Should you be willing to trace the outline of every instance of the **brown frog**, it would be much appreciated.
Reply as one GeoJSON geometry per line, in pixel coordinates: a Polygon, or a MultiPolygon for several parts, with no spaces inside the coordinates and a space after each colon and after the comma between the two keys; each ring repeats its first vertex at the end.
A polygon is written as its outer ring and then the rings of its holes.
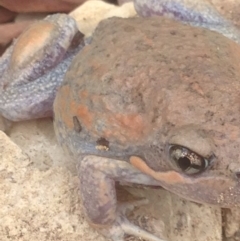
{"type": "Polygon", "coordinates": [[[81,195],[86,215],[91,223],[101,229],[114,240],[118,240],[128,228],[127,223],[116,207],[115,182],[120,181],[149,185],[159,185],[181,196],[197,202],[213,204],[225,207],[239,206],[240,197],[240,159],[238,151],[240,144],[240,111],[239,98],[240,84],[238,80],[240,65],[237,60],[240,55],[240,48],[238,44],[214,32],[181,24],[172,20],[153,18],[144,19],[136,18],[124,20],[115,18],[101,22],[94,35],[92,43],[84,48],[73,61],[57,94],[54,105],[54,126],[59,141],[78,161],[81,195]],[[117,232],[115,227],[121,227],[122,231],[117,232]]]}
{"type": "MultiPolygon", "coordinates": [[[[59,143],[68,151],[77,162],[80,184],[80,193],[87,219],[98,231],[113,240],[123,240],[126,233],[157,241],[162,240],[132,224],[125,217],[124,212],[128,205],[117,206],[115,182],[133,183],[152,186],[161,186],[185,198],[201,203],[207,203],[227,207],[239,206],[240,198],[240,158],[238,152],[240,144],[240,110],[239,99],[240,83],[238,79],[240,68],[239,64],[240,48],[237,43],[215,32],[182,24],[173,20],[156,17],[144,19],[140,18],[124,19],[115,18],[103,21],[96,30],[90,44],[86,41],[84,48],[74,51],[65,79],[58,91],[54,104],[54,126],[59,143]]],[[[39,82],[39,77],[53,74],[53,69],[43,68],[45,72],[28,72],[26,77],[14,82],[11,77],[11,71],[6,67],[9,63],[9,57],[13,61],[18,54],[13,57],[10,53],[2,59],[4,74],[9,80],[3,82],[2,89],[9,93],[0,98],[1,104],[12,103],[9,99],[12,92],[14,101],[20,99],[13,88],[20,90],[23,85],[26,91],[22,95],[31,93],[25,86],[30,86],[32,75],[36,80],[33,90],[44,91],[43,82],[39,82]],[[10,79],[14,84],[9,84],[10,79]]],[[[80,46],[73,43],[76,35],[72,34],[67,46],[80,46]]],[[[7,118],[15,105],[13,104],[4,114],[7,118]]],[[[36,53],[32,58],[39,63],[36,53]]],[[[64,64],[63,56],[57,63],[64,64]]],[[[14,46],[18,46],[21,41],[17,41],[14,46]]],[[[14,116],[15,121],[22,118],[14,116]]],[[[135,204],[145,203],[141,200],[135,204]]],[[[22,114],[18,104],[18,112],[22,114]]],[[[44,116],[51,114],[49,110],[44,116]]],[[[28,118],[26,113],[23,119],[28,118]]],[[[63,32],[59,31],[61,37],[63,32]]]]}

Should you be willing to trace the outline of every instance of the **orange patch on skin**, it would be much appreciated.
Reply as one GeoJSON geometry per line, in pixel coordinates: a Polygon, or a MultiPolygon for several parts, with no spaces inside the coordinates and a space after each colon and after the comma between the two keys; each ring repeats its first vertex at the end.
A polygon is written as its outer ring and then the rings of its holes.
{"type": "Polygon", "coordinates": [[[147,131],[149,129],[145,123],[142,116],[138,114],[123,114],[111,112],[106,105],[106,104],[101,95],[90,93],[86,90],[81,90],[77,92],[80,100],[81,100],[81,104],[76,105],[75,113],[88,130],[93,134],[100,135],[106,138],[114,139],[114,138],[123,143],[127,141],[129,142],[134,141],[134,143],[140,140],[145,140],[142,138],[148,134],[147,131]],[[89,100],[90,95],[93,103],[99,103],[94,105],[93,109],[89,109],[87,104],[89,100]],[[100,128],[96,128],[98,118],[104,124],[100,128]],[[101,109],[97,109],[99,105],[101,109]]]}
{"type": "Polygon", "coordinates": [[[131,156],[130,159],[130,163],[139,170],[144,173],[148,175],[153,177],[155,179],[161,181],[163,181],[168,184],[173,184],[188,183],[190,180],[184,177],[178,173],[174,171],[162,172],[156,172],[149,167],[142,159],[136,156],[131,156]]]}
{"type": "Polygon", "coordinates": [[[137,114],[128,114],[130,115],[117,114],[115,118],[120,124],[120,131],[125,130],[126,135],[129,140],[138,140],[142,138],[143,138],[144,133],[146,133],[147,128],[141,116],[137,114]]]}
{"type": "Polygon", "coordinates": [[[55,27],[57,27],[53,24],[45,22],[38,24],[37,29],[35,25],[34,25],[27,30],[18,40],[14,49],[11,59],[11,63],[12,67],[22,65],[27,61],[31,61],[32,59],[31,57],[37,52],[42,49],[44,45],[49,42],[49,40],[51,37],[55,27]]]}

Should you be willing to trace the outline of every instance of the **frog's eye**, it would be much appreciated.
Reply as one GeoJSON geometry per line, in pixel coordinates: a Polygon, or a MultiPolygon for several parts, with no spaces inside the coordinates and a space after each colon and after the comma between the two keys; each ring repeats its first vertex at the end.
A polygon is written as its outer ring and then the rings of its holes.
{"type": "Polygon", "coordinates": [[[194,174],[198,174],[204,171],[210,164],[212,158],[208,159],[207,159],[192,151],[185,147],[178,145],[170,145],[168,151],[169,149],[169,156],[172,163],[179,169],[183,172],[189,175],[194,174]]]}

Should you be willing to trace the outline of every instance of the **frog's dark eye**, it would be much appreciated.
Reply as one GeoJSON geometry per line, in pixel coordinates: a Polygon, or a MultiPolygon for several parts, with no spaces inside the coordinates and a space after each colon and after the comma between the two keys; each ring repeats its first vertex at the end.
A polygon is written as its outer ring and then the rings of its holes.
{"type": "Polygon", "coordinates": [[[210,164],[211,158],[209,160],[194,152],[185,147],[178,145],[170,145],[168,151],[169,149],[169,157],[172,163],[179,169],[183,172],[189,175],[196,174],[203,172],[210,164]]]}

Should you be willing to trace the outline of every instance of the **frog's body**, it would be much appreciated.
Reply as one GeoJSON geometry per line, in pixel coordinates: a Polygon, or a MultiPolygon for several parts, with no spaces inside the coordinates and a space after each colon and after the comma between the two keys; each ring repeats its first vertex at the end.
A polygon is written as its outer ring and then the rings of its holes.
{"type": "Polygon", "coordinates": [[[86,191],[82,191],[82,198],[87,208],[87,214],[94,223],[103,224],[113,221],[111,210],[115,210],[115,200],[110,182],[120,180],[150,185],[156,185],[156,180],[162,186],[192,200],[214,204],[220,204],[227,207],[238,204],[240,200],[239,186],[237,178],[238,169],[230,170],[229,165],[235,163],[240,168],[239,150],[240,146],[240,136],[239,99],[240,83],[238,79],[240,67],[237,59],[240,54],[240,47],[235,43],[217,33],[198,28],[193,28],[171,20],[151,18],[143,21],[139,18],[125,20],[117,18],[101,22],[93,37],[91,45],[87,46],[74,59],[66,75],[62,86],[58,92],[54,103],[55,123],[55,130],[60,143],[68,149],[79,162],[79,173],[81,184],[86,191]],[[204,158],[208,161],[205,167],[193,176],[175,165],[169,158],[169,146],[174,144],[186,147],[204,158]],[[112,177],[105,182],[110,184],[104,190],[110,198],[106,200],[104,195],[95,195],[89,196],[88,185],[99,190],[99,179],[108,177],[112,172],[112,177]],[[127,165],[136,167],[143,172],[135,180],[136,170],[128,170],[127,165]],[[94,168],[101,171],[102,176],[97,177],[95,172],[90,173],[94,168]],[[99,211],[107,202],[111,202],[105,212],[99,211]],[[93,215],[90,211],[92,206],[100,208],[93,215]],[[155,179],[146,179],[145,174],[155,179]],[[110,217],[105,213],[110,212],[110,217]],[[230,198],[233,194],[234,199],[230,198]]]}
{"type": "Polygon", "coordinates": [[[80,183],[80,191],[85,213],[89,222],[103,234],[115,241],[123,240],[124,233],[130,233],[154,241],[161,240],[131,224],[124,218],[124,209],[117,207],[115,188],[115,181],[160,186],[189,199],[202,203],[209,203],[225,207],[240,206],[240,186],[239,182],[240,160],[239,152],[240,142],[240,108],[239,99],[240,83],[238,79],[240,75],[240,48],[238,44],[220,34],[204,29],[193,27],[162,18],[109,19],[102,22],[94,34],[91,44],[84,47],[71,64],[71,58],[83,47],[74,45],[74,39],[77,34],[76,26],[72,20],[68,23],[66,14],[48,19],[51,28],[53,22],[67,23],[67,33],[60,31],[46,37],[40,52],[36,51],[31,55],[24,51],[11,56],[11,51],[25,43],[27,34],[22,36],[0,61],[0,70],[8,78],[2,77],[0,101],[3,115],[16,120],[42,116],[46,116],[43,101],[39,106],[27,104],[32,94],[28,92],[32,87],[39,98],[47,92],[51,102],[60,82],[55,80],[64,74],[65,69],[61,67],[60,76],[54,64],[70,66],[66,74],[65,79],[57,94],[54,104],[54,126],[59,143],[77,160],[80,183]],[[62,51],[55,53],[48,43],[56,39],[56,35],[61,37],[58,41],[64,43],[62,51]],[[40,66],[41,59],[45,57],[44,53],[53,53],[55,57],[53,68],[46,61],[40,66]],[[55,93],[49,94],[47,83],[51,79],[55,93]],[[72,46],[74,50],[65,63],[63,56],[68,57],[69,51],[64,51],[72,46]],[[19,100],[25,103],[23,108],[30,107],[30,111],[24,109],[22,114],[19,100]],[[24,61],[16,62],[19,53],[24,61]],[[10,71],[14,66],[18,72],[14,73],[10,71]],[[20,78],[11,78],[12,74],[18,77],[21,72],[20,78]],[[27,69],[25,78],[23,69],[27,69]],[[55,72],[54,79],[50,77],[55,72]],[[39,81],[40,76],[44,81],[39,81]]]}

